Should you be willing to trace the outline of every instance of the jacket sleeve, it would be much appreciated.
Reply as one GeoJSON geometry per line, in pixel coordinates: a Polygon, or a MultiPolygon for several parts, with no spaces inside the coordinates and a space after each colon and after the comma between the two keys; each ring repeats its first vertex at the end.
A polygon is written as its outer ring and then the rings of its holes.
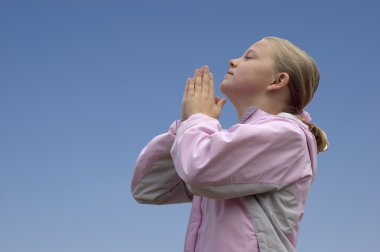
{"type": "Polygon", "coordinates": [[[181,124],[181,120],[175,120],[170,126],[168,132],[159,135],[150,140],[147,144],[141,151],[137,159],[131,185],[131,192],[134,198],[138,203],[145,204],[154,204],[158,205],[191,202],[193,196],[186,186],[183,180],[177,175],[172,158],[170,154],[170,151],[173,144],[177,128],[181,124]]]}
{"type": "Polygon", "coordinates": [[[307,147],[306,138],[302,130],[296,125],[281,117],[273,117],[261,119],[253,124],[235,124],[227,130],[222,129],[218,120],[201,113],[197,113],[191,116],[181,124],[177,131],[175,140],[170,152],[176,169],[179,176],[187,185],[190,191],[195,194],[217,199],[224,199],[256,194],[278,190],[306,176],[311,176],[311,169],[307,147]]]}

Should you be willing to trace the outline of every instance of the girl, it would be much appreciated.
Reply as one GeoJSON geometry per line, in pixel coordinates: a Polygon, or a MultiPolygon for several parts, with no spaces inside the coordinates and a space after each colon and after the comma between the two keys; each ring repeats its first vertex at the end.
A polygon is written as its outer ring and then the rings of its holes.
{"type": "Polygon", "coordinates": [[[310,122],[311,118],[303,109],[312,99],[319,83],[319,72],[316,64],[310,56],[287,40],[274,37],[265,37],[248,48],[242,57],[230,61],[230,68],[220,85],[220,89],[236,108],[239,122],[228,129],[222,129],[218,119],[226,99],[214,98],[214,84],[213,77],[208,68],[196,69],[194,78],[188,78],[182,102],[182,120],[175,120],[170,126],[168,132],[155,137],[143,148],[138,157],[131,185],[131,191],[137,202],[144,204],[167,204],[193,202],[184,247],[184,252],[242,252],[295,251],[300,223],[308,193],[316,173],[318,152],[327,151],[328,143],[326,135],[320,128],[310,122]]]}

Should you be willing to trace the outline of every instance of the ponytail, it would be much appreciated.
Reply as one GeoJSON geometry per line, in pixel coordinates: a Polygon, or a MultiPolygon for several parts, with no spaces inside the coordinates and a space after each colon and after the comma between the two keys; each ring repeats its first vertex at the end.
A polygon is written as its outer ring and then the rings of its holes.
{"type": "Polygon", "coordinates": [[[288,84],[290,92],[290,96],[284,112],[290,113],[301,119],[309,128],[310,132],[312,132],[315,137],[317,144],[318,153],[326,151],[328,149],[329,143],[325,132],[314,124],[307,120],[302,116],[297,113],[305,108],[312,99],[318,87],[320,77],[317,65],[313,59],[304,51],[289,41],[281,38],[271,36],[263,37],[272,43],[274,51],[272,55],[275,65],[275,69],[279,72],[285,72],[289,74],[289,82],[288,84]]]}
{"type": "Polygon", "coordinates": [[[310,122],[308,122],[302,117],[298,115],[294,115],[298,118],[307,125],[308,125],[310,132],[312,132],[315,137],[316,140],[318,153],[321,152],[327,151],[327,150],[329,146],[329,141],[328,141],[326,133],[320,128],[316,125],[310,122]]]}

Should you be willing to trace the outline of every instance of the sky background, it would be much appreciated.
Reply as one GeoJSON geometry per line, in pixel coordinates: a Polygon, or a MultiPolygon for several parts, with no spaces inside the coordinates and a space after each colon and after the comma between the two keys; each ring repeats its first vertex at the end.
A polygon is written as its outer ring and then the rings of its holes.
{"type": "MultiPolygon", "coordinates": [[[[318,172],[308,197],[298,239],[298,251],[321,252],[380,251],[379,234],[380,219],[379,110],[380,23],[380,1],[196,1],[37,1],[0,0],[0,252],[73,252],[182,251],[191,207],[190,203],[158,206],[138,204],[131,195],[130,185],[137,157],[142,149],[154,136],[167,132],[171,123],[181,117],[181,102],[186,79],[193,76],[194,69],[208,64],[215,77],[215,94],[225,99],[218,86],[229,67],[228,60],[241,56],[248,47],[265,36],[271,35],[286,38],[310,54],[319,66],[321,77],[318,89],[312,101],[306,108],[315,123],[325,131],[330,142],[329,150],[318,155],[318,172]]],[[[237,122],[237,114],[231,103],[227,102],[219,119],[223,128],[228,128],[237,122]]]]}

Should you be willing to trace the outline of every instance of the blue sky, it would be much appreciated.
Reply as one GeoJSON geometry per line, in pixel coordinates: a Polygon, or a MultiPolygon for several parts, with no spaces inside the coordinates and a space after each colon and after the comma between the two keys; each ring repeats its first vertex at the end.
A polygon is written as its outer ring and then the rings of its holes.
{"type": "MultiPolygon", "coordinates": [[[[324,129],[330,142],[330,149],[318,157],[318,172],[307,201],[298,239],[298,251],[318,252],[380,251],[378,239],[380,220],[379,110],[379,89],[380,31],[376,27],[380,22],[380,3],[374,1],[75,1],[16,1],[1,0],[0,8],[0,252],[61,252],[182,251],[191,203],[159,206],[137,204],[130,194],[130,184],[136,159],[140,151],[151,138],[167,131],[172,121],[180,118],[182,93],[187,78],[193,76],[194,69],[207,64],[215,75],[215,94],[225,98],[219,89],[219,84],[229,67],[228,60],[239,56],[251,45],[265,36],[272,35],[288,39],[309,53],[317,62],[321,75],[320,84],[312,102],[306,108],[315,124],[324,129]]],[[[237,114],[231,103],[227,102],[219,119],[224,129],[237,123],[237,114]]]]}

